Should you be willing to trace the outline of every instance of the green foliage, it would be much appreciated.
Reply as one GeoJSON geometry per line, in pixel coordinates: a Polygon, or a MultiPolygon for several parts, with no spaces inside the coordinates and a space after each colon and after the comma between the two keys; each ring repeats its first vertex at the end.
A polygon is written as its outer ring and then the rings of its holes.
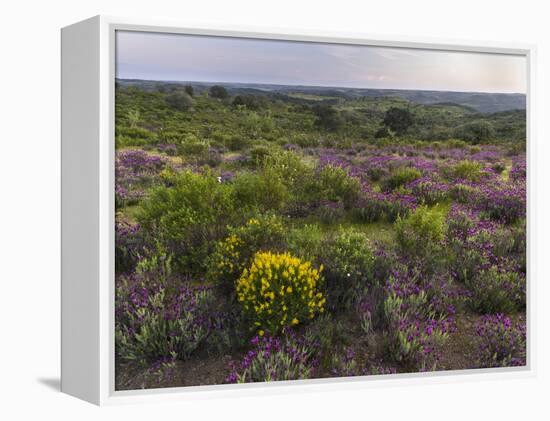
{"type": "Polygon", "coordinates": [[[461,139],[474,144],[480,143],[484,143],[494,139],[495,135],[495,130],[493,125],[489,121],[481,120],[477,120],[475,121],[463,124],[455,128],[454,132],[454,136],[461,139]]]}
{"type": "Polygon", "coordinates": [[[348,209],[358,200],[361,189],[361,185],[358,179],[350,176],[345,169],[338,167],[327,165],[322,168],[318,175],[319,198],[322,200],[326,200],[340,202],[348,209]]]}
{"type": "Polygon", "coordinates": [[[344,324],[330,313],[326,312],[320,315],[307,326],[305,330],[305,337],[309,342],[318,344],[318,350],[317,354],[320,359],[321,368],[328,369],[332,368],[332,356],[336,347],[341,346],[342,343],[348,343],[350,338],[346,331],[344,324]]]}
{"type": "Polygon", "coordinates": [[[323,263],[327,296],[330,306],[336,308],[348,308],[361,297],[372,283],[374,261],[374,257],[369,240],[365,234],[351,229],[340,229],[336,234],[327,238],[321,243],[319,261],[323,263]]]}
{"type": "Polygon", "coordinates": [[[209,148],[209,143],[200,139],[196,136],[192,134],[187,134],[177,145],[177,149],[179,154],[183,156],[183,158],[198,157],[203,157],[208,154],[209,148]]]}
{"type": "Polygon", "coordinates": [[[399,187],[409,183],[421,177],[421,172],[417,169],[413,167],[402,166],[397,168],[391,175],[383,179],[381,183],[381,189],[384,191],[391,191],[399,187]]]}
{"type": "Polygon", "coordinates": [[[220,184],[212,174],[199,175],[186,170],[173,179],[174,185],[169,187],[164,186],[155,188],[151,191],[149,197],[141,203],[137,213],[138,220],[143,227],[150,235],[159,240],[169,253],[173,255],[176,263],[180,269],[192,272],[200,271],[204,268],[205,260],[216,241],[226,233],[225,225],[235,210],[235,203],[232,199],[231,188],[225,184],[220,184]]]}
{"type": "Polygon", "coordinates": [[[194,95],[194,89],[192,85],[185,85],[184,87],[184,91],[191,97],[195,96],[194,95]]]}
{"type": "Polygon", "coordinates": [[[388,109],[384,117],[383,124],[398,135],[402,135],[405,134],[414,121],[412,113],[408,110],[402,108],[392,107],[388,109]]]}
{"type": "Polygon", "coordinates": [[[483,174],[483,164],[477,161],[467,160],[462,160],[456,164],[450,169],[450,173],[454,178],[459,179],[463,179],[471,181],[479,181],[483,174]]]}
{"type": "MultiPolygon", "coordinates": [[[[147,301],[135,310],[128,309],[123,315],[119,315],[115,332],[117,346],[116,353],[126,360],[144,362],[157,360],[162,357],[178,358],[184,360],[190,357],[191,355],[207,337],[208,331],[198,320],[208,313],[208,309],[212,307],[214,298],[211,292],[202,290],[194,292],[192,298],[196,303],[197,312],[184,311],[175,318],[169,318],[165,316],[164,312],[168,305],[169,298],[165,289],[160,289],[159,291],[148,297],[147,301]]],[[[122,283],[116,290],[118,302],[132,302],[129,296],[127,288],[122,283]]]]}
{"type": "Polygon", "coordinates": [[[236,107],[244,107],[250,110],[258,110],[264,106],[265,106],[265,102],[260,97],[252,95],[236,95],[233,99],[232,104],[236,107]]]}
{"type": "Polygon", "coordinates": [[[272,336],[254,337],[251,342],[253,346],[239,366],[232,365],[233,370],[226,380],[231,383],[268,382],[307,379],[313,375],[316,350],[315,344],[306,342],[295,335],[287,335],[280,338],[272,336]]]}
{"type": "Polygon", "coordinates": [[[116,147],[119,148],[129,146],[139,146],[156,143],[158,139],[155,133],[143,128],[135,126],[127,126],[119,127],[117,126],[115,133],[115,139],[116,147]]]}
{"type": "Polygon", "coordinates": [[[280,217],[273,215],[264,215],[249,219],[246,225],[230,229],[229,234],[225,239],[217,243],[214,253],[210,256],[208,266],[207,279],[214,284],[225,294],[234,295],[235,284],[245,268],[248,267],[254,255],[259,251],[275,251],[282,250],[285,243],[285,229],[280,217]]]}
{"type": "Polygon", "coordinates": [[[255,145],[250,151],[250,159],[251,163],[255,166],[260,167],[264,164],[267,158],[274,153],[274,150],[268,146],[264,145],[255,145]]]}
{"type": "Polygon", "coordinates": [[[339,129],[342,125],[342,120],[338,112],[335,108],[331,106],[326,104],[314,106],[312,110],[316,118],[316,125],[319,127],[329,131],[335,131],[339,129]]]}
{"type": "Polygon", "coordinates": [[[425,206],[420,206],[406,218],[398,217],[394,225],[398,245],[406,252],[415,255],[424,255],[428,252],[434,251],[443,239],[445,232],[445,218],[442,213],[432,210],[425,206]]]}
{"type": "Polygon", "coordinates": [[[253,211],[259,211],[280,210],[283,206],[289,196],[288,188],[280,177],[270,171],[264,171],[259,173],[247,172],[243,172],[236,176],[232,184],[232,194],[234,202],[238,208],[253,211]]]}
{"type": "Polygon", "coordinates": [[[238,151],[244,149],[250,145],[250,142],[246,137],[238,135],[233,135],[229,136],[224,136],[223,139],[223,143],[229,150],[234,151],[238,151]]]}
{"type": "Polygon", "coordinates": [[[476,274],[471,280],[467,282],[467,286],[472,290],[473,294],[471,299],[473,307],[482,314],[508,313],[525,309],[525,278],[518,273],[510,270],[503,270],[493,266],[476,274]]]}
{"type": "Polygon", "coordinates": [[[374,137],[377,139],[384,139],[393,138],[393,133],[385,126],[384,126],[380,128],[375,132],[374,137]]]}
{"type": "Polygon", "coordinates": [[[317,261],[317,260],[321,253],[322,242],[325,235],[318,225],[311,224],[307,224],[292,230],[288,233],[288,245],[290,250],[293,254],[310,261],[317,261]]]}
{"type": "Polygon", "coordinates": [[[209,91],[210,95],[214,98],[223,99],[227,98],[229,95],[225,87],[219,85],[215,85],[211,87],[209,91]]]}
{"type": "Polygon", "coordinates": [[[140,112],[136,109],[132,109],[128,111],[128,120],[130,127],[130,128],[135,129],[138,125],[141,119],[140,112]]]}
{"type": "Polygon", "coordinates": [[[436,320],[430,308],[427,295],[422,291],[417,294],[412,294],[403,298],[393,293],[388,295],[384,303],[384,313],[389,332],[387,339],[387,349],[392,359],[413,369],[423,371],[436,369],[437,360],[433,351],[438,349],[447,341],[448,333],[438,324],[444,319],[436,320]],[[427,319],[427,327],[422,326],[415,318],[420,314],[427,319]]]}
{"type": "Polygon", "coordinates": [[[452,199],[460,203],[467,203],[471,201],[478,191],[475,187],[460,183],[455,183],[457,184],[453,184],[449,191],[449,194],[452,199]]]}
{"type": "Polygon", "coordinates": [[[186,111],[193,107],[193,100],[191,96],[187,92],[183,91],[176,91],[166,96],[165,100],[168,105],[176,110],[181,111],[186,111]]]}
{"type": "Polygon", "coordinates": [[[157,241],[152,249],[146,249],[144,254],[137,264],[135,270],[136,274],[141,275],[149,279],[155,279],[155,281],[163,286],[167,284],[173,270],[172,267],[173,256],[166,252],[162,244],[157,241]]]}

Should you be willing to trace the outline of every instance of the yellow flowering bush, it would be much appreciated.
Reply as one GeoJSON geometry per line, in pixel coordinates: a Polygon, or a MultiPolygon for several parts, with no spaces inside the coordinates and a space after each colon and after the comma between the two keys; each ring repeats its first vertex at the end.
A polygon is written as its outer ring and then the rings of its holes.
{"type": "Polygon", "coordinates": [[[207,278],[215,283],[225,291],[222,292],[230,292],[231,287],[242,271],[244,266],[241,249],[244,243],[242,239],[235,234],[231,234],[217,244],[215,252],[211,258],[210,266],[207,274],[207,278]]]}
{"type": "Polygon", "coordinates": [[[237,297],[245,312],[253,320],[258,333],[262,335],[267,331],[273,334],[313,318],[317,314],[323,312],[326,299],[320,291],[319,288],[322,281],[321,272],[323,268],[315,269],[310,262],[304,261],[287,253],[257,252],[254,257],[249,268],[245,268],[236,286],[237,297]]]}

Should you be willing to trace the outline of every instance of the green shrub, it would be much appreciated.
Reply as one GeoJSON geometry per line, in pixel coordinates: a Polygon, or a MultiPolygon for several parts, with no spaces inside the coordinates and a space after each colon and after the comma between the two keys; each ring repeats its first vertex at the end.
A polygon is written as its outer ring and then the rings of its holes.
{"type": "Polygon", "coordinates": [[[343,121],[339,113],[335,108],[330,105],[326,104],[321,104],[313,107],[312,110],[316,118],[315,124],[320,128],[324,129],[328,131],[336,131],[343,125],[343,121]]]}
{"type": "Polygon", "coordinates": [[[238,135],[230,135],[232,136],[227,136],[223,138],[223,142],[224,144],[229,150],[234,151],[238,151],[247,148],[250,144],[250,142],[246,137],[238,135]]]}
{"type": "Polygon", "coordinates": [[[312,172],[310,167],[304,163],[299,155],[291,151],[273,151],[264,161],[263,170],[271,175],[280,179],[289,187],[293,188],[300,183],[304,176],[312,172]]]}
{"type": "Polygon", "coordinates": [[[381,183],[381,189],[384,191],[391,191],[395,189],[411,182],[421,177],[422,176],[421,172],[417,169],[413,167],[408,167],[404,166],[398,168],[389,176],[383,179],[381,183]]]}
{"type": "Polygon", "coordinates": [[[412,189],[412,193],[418,200],[427,205],[432,205],[446,201],[448,197],[448,193],[447,186],[437,182],[431,181],[421,181],[423,182],[416,183],[412,189]]]}
{"type": "Polygon", "coordinates": [[[368,238],[364,233],[351,229],[341,229],[335,235],[328,238],[321,244],[320,260],[325,268],[324,272],[327,295],[331,307],[349,307],[356,302],[357,298],[361,296],[372,282],[373,275],[374,257],[368,238]]]}
{"type": "Polygon", "coordinates": [[[383,122],[384,126],[388,128],[394,132],[398,135],[402,135],[406,133],[409,128],[414,122],[414,118],[412,113],[407,109],[395,107],[390,107],[386,112],[383,122]]]}
{"type": "Polygon", "coordinates": [[[389,333],[386,339],[387,352],[392,359],[416,371],[435,370],[438,362],[438,352],[448,339],[448,333],[444,319],[435,319],[430,312],[430,307],[427,296],[423,290],[418,293],[401,297],[393,293],[388,295],[383,305],[385,317],[389,333]]]}
{"type": "Polygon", "coordinates": [[[217,243],[214,253],[210,256],[208,266],[207,279],[217,286],[225,294],[234,294],[235,284],[245,268],[249,266],[251,260],[257,251],[273,251],[282,250],[285,243],[285,229],[280,217],[273,215],[264,215],[249,220],[246,225],[230,229],[229,234],[225,239],[217,243]]]}
{"type": "Polygon", "coordinates": [[[517,272],[499,269],[495,265],[490,268],[477,273],[467,284],[473,294],[471,299],[474,309],[484,314],[507,313],[524,310],[525,306],[525,278],[517,272]]]}
{"type": "Polygon", "coordinates": [[[291,230],[288,235],[288,245],[291,252],[301,258],[312,261],[317,261],[318,256],[320,255],[322,242],[324,235],[318,225],[307,224],[301,227],[291,230]]]}
{"type": "Polygon", "coordinates": [[[450,171],[452,177],[459,179],[463,179],[471,181],[479,181],[483,174],[483,164],[479,162],[475,161],[467,160],[462,160],[453,166],[450,171]]]}
{"type": "Polygon", "coordinates": [[[420,206],[406,218],[398,217],[394,225],[396,232],[397,241],[402,250],[412,255],[425,255],[426,252],[433,251],[443,239],[445,232],[445,218],[442,213],[429,209],[425,206],[420,206]]]}
{"type": "Polygon", "coordinates": [[[139,127],[130,127],[118,125],[115,132],[115,142],[117,148],[129,146],[141,146],[157,142],[158,138],[157,134],[146,129],[139,127]]]}
{"type": "Polygon", "coordinates": [[[209,314],[214,302],[214,298],[211,291],[199,289],[195,290],[186,289],[179,293],[185,299],[174,302],[172,297],[168,295],[166,289],[161,288],[154,292],[150,286],[144,285],[137,289],[121,284],[116,288],[116,297],[118,313],[115,330],[116,352],[124,360],[144,363],[154,361],[164,357],[178,358],[184,360],[190,357],[207,338],[209,333],[207,325],[203,321],[209,314]],[[169,314],[169,308],[174,308],[175,314],[169,314]]]}
{"type": "Polygon", "coordinates": [[[193,107],[193,100],[191,96],[187,92],[183,91],[176,91],[168,95],[167,95],[165,99],[167,104],[171,107],[179,111],[186,111],[193,107]]]}
{"type": "Polygon", "coordinates": [[[139,127],[130,127],[119,125],[116,129],[116,136],[123,136],[135,139],[156,140],[156,134],[146,129],[139,127]]]}
{"type": "Polygon", "coordinates": [[[280,210],[289,196],[288,188],[278,176],[271,176],[270,172],[263,172],[258,173],[244,172],[237,175],[232,183],[234,200],[238,207],[243,209],[263,211],[280,210]]]}
{"type": "Polygon", "coordinates": [[[325,312],[310,323],[305,330],[304,335],[308,342],[316,344],[316,354],[319,359],[320,366],[324,369],[328,370],[332,369],[332,358],[335,349],[345,343],[349,343],[350,340],[349,335],[342,320],[334,317],[331,313],[325,312]]]}
{"type": "Polygon", "coordinates": [[[188,134],[181,138],[177,146],[177,150],[180,155],[185,159],[200,157],[203,157],[207,155],[209,150],[209,143],[205,141],[200,139],[196,136],[192,134],[188,134]]]}
{"type": "Polygon", "coordinates": [[[259,167],[263,165],[269,156],[273,153],[273,149],[265,145],[257,145],[250,149],[250,160],[253,165],[259,167]]]}
{"type": "Polygon", "coordinates": [[[195,96],[194,95],[194,90],[193,86],[188,84],[184,86],[184,91],[191,97],[195,96]]]}
{"type": "Polygon", "coordinates": [[[235,211],[230,184],[219,183],[216,177],[209,173],[202,175],[186,171],[179,174],[171,180],[173,185],[167,187],[163,186],[152,189],[148,197],[141,203],[136,215],[139,222],[149,234],[160,241],[169,254],[174,256],[176,265],[182,270],[194,272],[203,270],[206,258],[210,253],[214,243],[226,233],[226,225],[235,211]]]}
{"type": "Polygon", "coordinates": [[[319,195],[321,200],[328,200],[342,203],[346,209],[351,208],[357,201],[359,197],[361,189],[361,184],[357,178],[349,176],[345,169],[338,167],[327,165],[322,168],[318,175],[319,195]]]}
{"type": "Polygon", "coordinates": [[[276,151],[269,155],[265,160],[260,172],[267,178],[280,181],[285,187],[288,194],[285,198],[285,213],[300,216],[305,216],[309,215],[313,207],[320,202],[318,179],[312,166],[307,165],[296,153],[289,151],[276,151]]]}
{"type": "Polygon", "coordinates": [[[255,336],[250,342],[249,351],[239,363],[233,361],[230,363],[231,371],[226,379],[226,383],[239,383],[262,382],[308,379],[313,375],[316,364],[317,344],[309,342],[302,337],[291,333],[282,337],[268,336],[255,336]]]}
{"type": "Polygon", "coordinates": [[[209,90],[209,94],[214,98],[223,99],[227,98],[229,96],[228,92],[225,87],[218,85],[213,85],[209,90]]]}
{"type": "Polygon", "coordinates": [[[287,328],[303,323],[311,319],[317,314],[324,311],[325,298],[319,289],[322,279],[320,272],[324,268],[315,269],[310,262],[304,261],[287,253],[280,254],[268,252],[258,252],[254,257],[249,268],[246,268],[237,283],[237,297],[261,337],[266,331],[273,334],[283,331],[287,328]]]}
{"type": "Polygon", "coordinates": [[[330,225],[342,220],[345,216],[345,212],[344,205],[340,202],[324,201],[310,214],[318,219],[322,224],[330,225]]]}
{"type": "Polygon", "coordinates": [[[474,198],[478,191],[477,189],[471,186],[459,183],[453,184],[449,190],[449,194],[452,199],[460,203],[466,203],[471,202],[474,198]]]}
{"type": "Polygon", "coordinates": [[[454,132],[454,136],[456,137],[475,144],[480,143],[487,142],[495,137],[495,131],[494,126],[490,122],[483,120],[479,120],[477,121],[473,121],[469,123],[466,123],[455,128],[454,132]]]}
{"type": "Polygon", "coordinates": [[[319,145],[319,140],[318,138],[313,136],[309,136],[305,134],[298,134],[292,138],[292,143],[294,143],[299,146],[303,148],[314,147],[318,147],[319,145]]]}

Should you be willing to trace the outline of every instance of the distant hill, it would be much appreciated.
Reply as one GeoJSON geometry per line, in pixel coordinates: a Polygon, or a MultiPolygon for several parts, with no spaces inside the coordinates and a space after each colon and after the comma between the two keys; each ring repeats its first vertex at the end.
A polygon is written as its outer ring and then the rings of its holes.
{"type": "Polygon", "coordinates": [[[121,86],[136,86],[145,90],[155,90],[163,85],[167,87],[176,85],[191,84],[200,92],[215,84],[224,85],[232,95],[241,94],[253,94],[260,95],[281,94],[285,95],[294,94],[317,95],[350,99],[355,99],[363,97],[399,97],[415,103],[428,105],[435,104],[457,104],[482,113],[492,113],[513,110],[526,110],[526,94],[518,94],[440,91],[385,89],[370,89],[335,87],[303,86],[245,83],[213,83],[188,81],[184,82],[178,81],[152,81],[132,79],[116,79],[121,86]]]}

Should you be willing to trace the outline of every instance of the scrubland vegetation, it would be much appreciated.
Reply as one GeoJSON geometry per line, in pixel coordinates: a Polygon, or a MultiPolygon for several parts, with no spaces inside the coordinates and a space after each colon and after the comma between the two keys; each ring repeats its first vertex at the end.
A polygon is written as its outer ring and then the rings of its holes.
{"type": "Polygon", "coordinates": [[[116,85],[116,389],[266,381],[526,365],[526,198],[525,111],[513,110],[483,115],[466,106],[449,103],[422,106],[397,97],[353,97],[239,90],[225,88],[159,83],[152,87],[116,85]]]}

